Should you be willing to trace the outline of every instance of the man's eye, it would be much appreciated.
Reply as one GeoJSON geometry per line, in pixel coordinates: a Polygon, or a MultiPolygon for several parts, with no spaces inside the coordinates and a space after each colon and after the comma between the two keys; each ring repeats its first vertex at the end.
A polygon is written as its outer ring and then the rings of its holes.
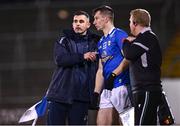
{"type": "Polygon", "coordinates": [[[75,23],[76,23],[79,21],[77,20],[72,21],[75,23]]]}
{"type": "Polygon", "coordinates": [[[80,20],[79,23],[84,23],[84,20],[80,20]]]}

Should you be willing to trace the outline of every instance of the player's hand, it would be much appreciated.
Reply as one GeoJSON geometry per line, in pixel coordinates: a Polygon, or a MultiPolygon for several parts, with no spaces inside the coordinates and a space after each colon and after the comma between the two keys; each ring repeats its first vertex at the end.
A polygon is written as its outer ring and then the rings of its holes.
{"type": "Polygon", "coordinates": [[[96,92],[95,91],[92,95],[91,103],[90,108],[93,109],[97,110],[99,107],[99,98],[100,94],[96,92]]]}
{"type": "Polygon", "coordinates": [[[107,80],[105,80],[105,89],[112,90],[114,86],[114,81],[116,77],[116,74],[115,73],[111,73],[107,80]]]}

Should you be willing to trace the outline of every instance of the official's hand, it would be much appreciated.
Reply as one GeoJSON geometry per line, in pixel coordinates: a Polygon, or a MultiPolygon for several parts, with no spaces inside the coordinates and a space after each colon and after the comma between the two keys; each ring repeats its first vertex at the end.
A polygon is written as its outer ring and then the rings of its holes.
{"type": "Polygon", "coordinates": [[[92,95],[91,103],[90,107],[92,108],[90,109],[98,109],[99,107],[99,96],[100,94],[96,92],[95,91],[92,95]]]}
{"type": "Polygon", "coordinates": [[[116,77],[116,74],[115,73],[111,73],[107,80],[105,80],[105,89],[112,90],[114,85],[114,81],[116,77]]]}
{"type": "Polygon", "coordinates": [[[136,40],[136,38],[132,36],[128,36],[128,37],[123,39],[122,41],[125,42],[132,42],[135,38],[136,40]]]}

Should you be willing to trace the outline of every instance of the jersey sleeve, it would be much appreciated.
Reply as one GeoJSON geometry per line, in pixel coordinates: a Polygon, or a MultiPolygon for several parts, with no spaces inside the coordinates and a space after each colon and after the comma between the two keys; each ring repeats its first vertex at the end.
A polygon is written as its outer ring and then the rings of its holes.
{"type": "Polygon", "coordinates": [[[122,30],[118,30],[116,34],[116,41],[120,49],[122,49],[123,39],[127,38],[128,36],[126,32],[122,30]]]}

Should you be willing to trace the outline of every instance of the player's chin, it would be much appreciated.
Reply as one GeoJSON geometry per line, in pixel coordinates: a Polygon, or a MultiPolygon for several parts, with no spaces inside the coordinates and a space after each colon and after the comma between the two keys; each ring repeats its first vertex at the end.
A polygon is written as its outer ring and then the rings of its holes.
{"type": "Polygon", "coordinates": [[[100,27],[96,27],[96,29],[99,30],[97,31],[102,30],[100,27]]]}
{"type": "Polygon", "coordinates": [[[75,30],[75,33],[80,34],[84,31],[81,30],[75,30]]]}
{"type": "Polygon", "coordinates": [[[83,35],[85,31],[75,31],[76,34],[83,35]]]}

